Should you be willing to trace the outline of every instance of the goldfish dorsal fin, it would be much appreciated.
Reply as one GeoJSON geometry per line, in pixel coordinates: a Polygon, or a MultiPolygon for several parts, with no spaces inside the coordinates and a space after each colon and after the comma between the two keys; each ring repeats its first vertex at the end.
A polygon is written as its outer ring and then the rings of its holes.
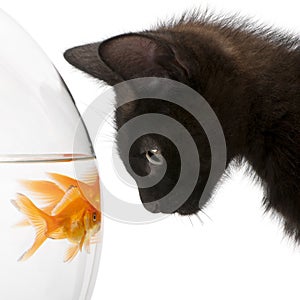
{"type": "Polygon", "coordinates": [[[76,179],[69,177],[68,176],[56,173],[48,173],[48,176],[55,181],[56,184],[65,192],[72,186],[78,186],[78,182],[76,179]]]}
{"type": "Polygon", "coordinates": [[[70,262],[77,254],[79,250],[79,245],[77,244],[75,245],[73,245],[68,248],[65,254],[64,261],[65,262],[70,262]]]}
{"type": "Polygon", "coordinates": [[[99,209],[100,201],[100,180],[97,168],[96,166],[93,166],[86,172],[81,176],[80,177],[81,183],[82,181],[87,184],[88,184],[88,188],[82,191],[86,199],[87,200],[97,209],[99,209]]]}
{"type": "Polygon", "coordinates": [[[89,201],[95,208],[99,207],[100,201],[99,197],[100,195],[100,190],[99,177],[96,168],[93,168],[91,172],[86,174],[90,174],[91,178],[93,178],[93,185],[88,184],[80,180],[77,180],[73,178],[61,174],[53,173],[48,173],[48,174],[62,190],[66,192],[71,187],[78,187],[78,188],[85,199],[89,201]]]}
{"type": "Polygon", "coordinates": [[[66,191],[71,187],[69,186],[74,186],[79,187],[84,189],[89,187],[89,185],[88,184],[84,182],[68,176],[56,173],[48,173],[48,174],[62,190],[66,191]]]}
{"type": "Polygon", "coordinates": [[[96,182],[99,183],[99,178],[98,171],[96,167],[97,166],[94,166],[90,168],[89,171],[86,171],[81,175],[79,177],[81,181],[89,185],[94,185],[96,182]]]}
{"type": "Polygon", "coordinates": [[[65,194],[61,201],[54,207],[52,211],[52,215],[57,215],[63,211],[68,205],[81,196],[80,192],[76,186],[70,186],[68,190],[65,194]]]}
{"type": "Polygon", "coordinates": [[[93,194],[93,187],[83,182],[67,176],[61,174],[53,173],[48,173],[48,174],[62,190],[66,192],[71,187],[78,187],[83,195],[85,195],[85,197],[90,197],[91,194],[93,194]]]}

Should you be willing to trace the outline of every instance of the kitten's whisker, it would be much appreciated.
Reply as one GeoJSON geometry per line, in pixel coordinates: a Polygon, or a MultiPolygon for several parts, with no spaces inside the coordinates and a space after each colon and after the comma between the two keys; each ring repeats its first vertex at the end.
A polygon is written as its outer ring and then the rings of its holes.
{"type": "Polygon", "coordinates": [[[204,211],[202,210],[199,211],[204,214],[209,220],[213,222],[212,218],[204,211]]]}
{"type": "Polygon", "coordinates": [[[95,114],[100,117],[103,121],[104,122],[110,126],[110,127],[115,128],[116,125],[113,118],[108,115],[107,112],[103,111],[96,110],[95,112],[94,110],[94,114],[95,114]]]}
{"type": "Polygon", "coordinates": [[[107,139],[108,140],[101,140],[101,143],[111,143],[111,140],[107,139]]]}
{"type": "Polygon", "coordinates": [[[194,225],[192,221],[190,216],[188,214],[188,217],[192,226],[194,226],[194,225]]]}
{"type": "Polygon", "coordinates": [[[115,142],[115,134],[111,133],[110,133],[104,132],[106,133],[101,133],[99,137],[97,138],[102,141],[102,139],[109,138],[110,138],[112,142],[115,142]]]}
{"type": "Polygon", "coordinates": [[[201,225],[204,225],[204,222],[203,221],[198,214],[195,214],[196,218],[200,221],[201,225]]]}

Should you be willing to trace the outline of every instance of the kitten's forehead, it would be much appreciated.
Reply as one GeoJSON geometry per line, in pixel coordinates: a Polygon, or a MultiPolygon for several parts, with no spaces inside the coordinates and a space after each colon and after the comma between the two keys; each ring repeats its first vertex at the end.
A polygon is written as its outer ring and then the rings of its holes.
{"type": "Polygon", "coordinates": [[[141,142],[142,146],[148,150],[160,150],[161,148],[161,144],[158,138],[156,136],[156,138],[152,135],[146,135],[142,137],[141,138],[141,142]]]}
{"type": "Polygon", "coordinates": [[[163,114],[169,116],[171,115],[173,111],[171,103],[167,101],[155,98],[146,98],[134,100],[122,105],[117,101],[119,101],[117,96],[116,103],[117,107],[115,111],[116,122],[118,127],[120,127],[127,122],[132,119],[138,116],[145,114],[158,114],[162,115],[163,114]]]}

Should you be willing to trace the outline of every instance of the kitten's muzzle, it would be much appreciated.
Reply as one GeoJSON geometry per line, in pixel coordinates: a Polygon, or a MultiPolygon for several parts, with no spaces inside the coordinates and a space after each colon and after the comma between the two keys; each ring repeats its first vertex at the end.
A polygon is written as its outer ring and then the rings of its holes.
{"type": "Polygon", "coordinates": [[[158,201],[154,201],[150,202],[142,202],[145,209],[152,213],[161,213],[170,214],[177,213],[181,215],[190,215],[195,214],[200,210],[198,205],[198,202],[192,203],[188,203],[184,204],[179,208],[175,211],[170,207],[162,205],[163,204],[158,201]]]}
{"type": "Polygon", "coordinates": [[[162,212],[160,210],[160,206],[158,202],[155,201],[151,202],[143,203],[144,206],[149,212],[154,213],[158,213],[162,212]]]}

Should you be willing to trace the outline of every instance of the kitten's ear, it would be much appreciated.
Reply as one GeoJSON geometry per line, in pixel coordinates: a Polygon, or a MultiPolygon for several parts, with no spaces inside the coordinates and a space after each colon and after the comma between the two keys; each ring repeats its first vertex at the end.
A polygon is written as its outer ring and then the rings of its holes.
{"type": "Polygon", "coordinates": [[[65,59],[72,65],[80,70],[85,72],[93,76],[102,80],[111,85],[113,85],[123,80],[105,64],[101,59],[98,52],[100,43],[91,43],[93,44],[88,44],[80,46],[75,47],[67,50],[64,54],[65,59]]]}
{"type": "Polygon", "coordinates": [[[182,81],[189,75],[187,69],[168,43],[156,37],[143,34],[126,34],[111,38],[101,43],[90,44],[77,47],[67,50],[64,55],[67,61],[79,69],[86,72],[95,77],[111,85],[126,80],[141,77],[164,77],[182,81]]]}

